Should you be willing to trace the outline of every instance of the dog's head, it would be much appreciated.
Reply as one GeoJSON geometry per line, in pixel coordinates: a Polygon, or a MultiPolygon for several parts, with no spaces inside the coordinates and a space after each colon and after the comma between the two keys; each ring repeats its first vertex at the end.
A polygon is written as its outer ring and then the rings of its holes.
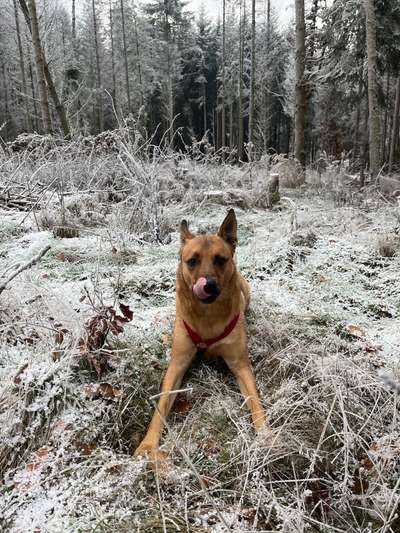
{"type": "Polygon", "coordinates": [[[203,303],[210,304],[216,300],[232,277],[235,271],[234,255],[237,239],[237,224],[235,212],[231,208],[216,235],[200,235],[196,236],[189,231],[187,222],[183,220],[180,227],[181,237],[181,265],[183,280],[193,293],[194,297],[203,303]]]}

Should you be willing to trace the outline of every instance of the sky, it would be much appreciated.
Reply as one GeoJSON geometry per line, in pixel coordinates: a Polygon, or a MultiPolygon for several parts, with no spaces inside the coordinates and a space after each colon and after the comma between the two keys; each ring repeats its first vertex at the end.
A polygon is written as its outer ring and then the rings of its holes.
{"type": "MultiPolygon", "coordinates": [[[[271,0],[271,6],[278,16],[282,24],[285,24],[290,21],[294,14],[294,0],[271,0]]],[[[188,8],[194,12],[198,11],[203,2],[207,13],[216,18],[221,11],[222,14],[222,0],[189,0],[188,8]]],[[[61,0],[61,2],[65,7],[70,12],[71,0],[61,0]]],[[[258,0],[258,6],[262,6],[264,2],[266,5],[266,0],[258,0]]],[[[79,0],[75,2],[79,11],[79,0]]],[[[141,0],[145,2],[147,0],[141,0]]]]}
{"type": "MultiPolygon", "coordinates": [[[[282,23],[286,23],[290,21],[294,14],[294,0],[271,0],[271,5],[279,17],[279,19],[282,23]]],[[[217,17],[219,13],[222,13],[222,0],[190,0],[188,7],[193,11],[197,11],[203,2],[207,12],[212,16],[217,17]]],[[[266,1],[258,1],[258,6],[262,6],[266,1]]]]}

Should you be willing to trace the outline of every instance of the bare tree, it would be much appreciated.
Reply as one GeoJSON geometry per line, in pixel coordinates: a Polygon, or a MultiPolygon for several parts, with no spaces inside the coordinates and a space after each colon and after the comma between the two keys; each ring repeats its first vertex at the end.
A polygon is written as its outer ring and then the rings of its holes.
{"type": "MultiPolygon", "coordinates": [[[[43,64],[44,74],[48,89],[52,99],[58,116],[60,121],[63,132],[66,137],[70,137],[70,131],[69,124],[64,106],[60,100],[49,69],[44,54],[43,49],[41,49],[43,64]]],[[[29,30],[31,35],[33,35],[33,31],[28,6],[25,0],[19,0],[20,6],[25,18],[26,24],[29,30]]]]}
{"type": "Polygon", "coordinates": [[[375,178],[379,172],[380,162],[380,119],[378,101],[377,68],[376,26],[376,22],[375,5],[374,0],[365,0],[366,28],[367,53],[368,59],[368,91],[369,113],[369,157],[371,178],[375,178]]]}
{"type": "Polygon", "coordinates": [[[115,109],[117,108],[116,95],[116,85],[115,62],[114,39],[114,24],[113,17],[112,0],[109,0],[109,13],[110,35],[111,57],[112,82],[112,96],[113,104],[115,109]]]}
{"type": "Polygon", "coordinates": [[[295,125],[295,156],[304,170],[305,168],[305,129],[307,100],[307,94],[305,82],[305,40],[306,36],[305,27],[304,4],[304,0],[295,0],[295,7],[296,33],[296,98],[295,125]]]}
{"type": "Polygon", "coordinates": [[[33,47],[34,51],[36,71],[42,119],[44,131],[47,133],[52,131],[52,127],[48,95],[44,69],[44,56],[40,38],[39,27],[36,8],[35,0],[28,0],[28,10],[30,21],[33,47]]]}
{"type": "Polygon", "coordinates": [[[223,0],[223,9],[222,32],[222,65],[221,102],[221,142],[223,148],[226,143],[226,79],[226,0],[223,0]]]}
{"type": "Polygon", "coordinates": [[[102,81],[100,61],[99,46],[98,32],[97,23],[97,17],[95,5],[95,0],[92,0],[93,31],[94,33],[95,55],[96,59],[96,79],[97,101],[97,127],[99,132],[103,131],[104,127],[103,128],[104,119],[103,115],[102,92],[102,81]]]}
{"type": "Polygon", "coordinates": [[[391,172],[393,166],[395,155],[396,148],[398,141],[399,132],[400,112],[400,73],[397,78],[395,108],[393,116],[392,125],[392,130],[390,147],[389,164],[389,172],[391,172]]]}
{"type": "Polygon", "coordinates": [[[251,25],[251,62],[250,85],[250,98],[249,121],[249,154],[251,159],[253,156],[252,152],[253,152],[252,146],[254,134],[254,124],[255,102],[255,65],[256,59],[255,46],[256,24],[256,4],[255,0],[252,0],[252,7],[251,14],[252,18],[251,25]]]}
{"type": "Polygon", "coordinates": [[[127,94],[128,112],[131,113],[131,100],[130,91],[129,74],[128,63],[127,50],[126,37],[125,24],[124,5],[124,1],[120,0],[120,5],[122,25],[123,46],[124,58],[125,78],[126,90],[127,94]]]}
{"type": "Polygon", "coordinates": [[[25,118],[26,128],[31,131],[32,127],[32,123],[29,110],[28,99],[27,81],[26,80],[25,64],[21,36],[18,11],[17,0],[13,0],[15,22],[17,35],[17,40],[19,56],[19,61],[21,73],[22,87],[22,95],[24,102],[25,114],[25,118]]]}
{"type": "Polygon", "coordinates": [[[240,12],[239,35],[239,45],[240,49],[239,54],[239,69],[238,92],[238,148],[237,146],[238,153],[238,159],[241,160],[243,159],[243,137],[244,133],[243,122],[243,79],[244,57],[244,44],[245,22],[245,12],[246,8],[245,4],[245,0],[240,0],[240,12]]]}

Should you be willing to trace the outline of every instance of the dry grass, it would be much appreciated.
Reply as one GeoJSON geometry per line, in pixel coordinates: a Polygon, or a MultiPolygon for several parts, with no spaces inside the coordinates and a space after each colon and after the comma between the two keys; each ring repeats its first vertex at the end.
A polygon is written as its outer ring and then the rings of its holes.
{"type": "Polygon", "coordinates": [[[174,300],[174,277],[178,244],[177,221],[189,215],[196,230],[214,230],[225,209],[204,201],[207,191],[223,186],[252,190],[251,183],[260,179],[257,170],[188,159],[175,162],[171,153],[147,160],[126,140],[114,153],[69,158],[71,147],[60,147],[35,155],[15,155],[0,165],[3,176],[11,175],[28,184],[35,176],[47,185],[41,203],[53,219],[60,210],[60,184],[53,179],[68,168],[69,178],[63,184],[64,207],[71,218],[79,222],[80,238],[55,240],[50,230],[37,232],[35,217],[10,212],[4,226],[7,237],[0,244],[2,273],[41,244],[50,243],[53,249],[43,262],[3,293],[0,308],[0,453],[1,489],[0,528],[15,533],[42,530],[52,532],[144,532],[303,531],[396,533],[399,529],[400,490],[398,473],[400,432],[398,384],[400,380],[397,351],[399,345],[398,256],[376,252],[376,235],[394,235],[397,209],[371,197],[372,212],[352,206],[334,207],[331,197],[308,191],[286,191],[281,211],[239,210],[240,231],[239,265],[254,289],[248,318],[249,346],[258,385],[273,428],[273,436],[255,436],[234,379],[222,365],[197,362],[186,377],[180,399],[169,420],[163,439],[176,468],[169,484],[155,479],[144,463],[130,456],[145,431],[169,356],[174,300]],[[104,362],[99,374],[78,349],[84,323],[99,308],[123,299],[134,311],[133,321],[117,337],[110,332],[105,345],[91,354],[104,362]],[[101,210],[102,221],[91,219],[86,213],[101,210]],[[105,181],[112,168],[112,181],[105,181]]]}

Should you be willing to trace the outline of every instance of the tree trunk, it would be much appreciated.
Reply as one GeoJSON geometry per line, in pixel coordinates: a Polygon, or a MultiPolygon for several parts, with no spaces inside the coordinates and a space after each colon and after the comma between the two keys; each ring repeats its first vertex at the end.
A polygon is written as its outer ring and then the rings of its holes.
{"type": "Polygon", "coordinates": [[[356,116],[354,132],[353,149],[353,154],[352,159],[354,163],[355,163],[360,152],[360,128],[361,110],[362,100],[363,78],[363,68],[361,68],[359,74],[358,88],[356,116]]]}
{"type": "Polygon", "coordinates": [[[111,57],[112,81],[112,98],[115,111],[117,109],[116,94],[116,84],[115,63],[114,40],[114,28],[112,8],[112,0],[109,0],[109,11],[110,33],[111,57]]]}
{"type": "Polygon", "coordinates": [[[226,146],[226,100],[225,102],[226,94],[226,69],[225,65],[226,61],[226,0],[223,0],[223,10],[222,33],[222,86],[221,105],[222,109],[221,122],[221,135],[222,147],[226,146]]]}
{"type": "Polygon", "coordinates": [[[238,160],[241,161],[243,160],[243,94],[243,74],[244,52],[244,40],[245,4],[243,7],[242,0],[241,0],[240,5],[239,44],[240,48],[239,57],[239,75],[238,98],[238,144],[237,148],[238,154],[238,160]]]}
{"type": "Polygon", "coordinates": [[[207,131],[207,108],[206,83],[203,83],[202,86],[202,90],[203,96],[202,94],[203,100],[203,136],[205,136],[207,131]]]}
{"type": "Polygon", "coordinates": [[[123,47],[124,56],[124,60],[125,78],[127,98],[128,108],[128,113],[131,113],[132,109],[131,108],[131,98],[130,91],[129,74],[128,63],[127,52],[126,35],[125,26],[124,5],[124,1],[120,0],[121,17],[122,23],[123,47]]]}
{"type": "Polygon", "coordinates": [[[34,79],[33,74],[32,65],[29,52],[28,50],[28,69],[30,84],[31,93],[33,105],[33,121],[32,119],[34,131],[38,131],[39,127],[38,126],[38,113],[37,106],[36,102],[37,102],[36,96],[34,79]]]}
{"type": "Polygon", "coordinates": [[[369,113],[369,157],[371,178],[375,178],[378,174],[380,165],[380,120],[378,102],[377,69],[376,29],[376,25],[375,4],[374,0],[364,0],[365,5],[366,23],[366,36],[368,64],[368,91],[369,113]]]}
{"type": "MultiPolygon", "coordinates": [[[[264,121],[263,134],[264,140],[264,152],[266,153],[270,145],[270,94],[269,87],[267,86],[264,89],[264,121]]],[[[271,0],[267,0],[267,55],[270,51],[271,31],[271,0]]],[[[267,85],[270,80],[266,78],[267,85]]]]}
{"type": "Polygon", "coordinates": [[[100,60],[98,39],[97,20],[95,5],[95,0],[92,0],[92,11],[93,19],[94,39],[95,46],[96,66],[96,79],[97,101],[97,124],[98,132],[103,131],[104,127],[103,107],[102,100],[102,82],[100,60]]]}
{"type": "Polygon", "coordinates": [[[74,59],[76,56],[76,0],[72,0],[72,46],[74,55],[74,59]]]}
{"type": "Polygon", "coordinates": [[[252,10],[251,14],[252,18],[251,27],[251,63],[250,86],[250,98],[249,121],[249,155],[251,161],[253,158],[254,126],[255,100],[255,66],[256,58],[255,45],[256,23],[256,4],[255,0],[252,0],[252,10]]]}
{"type": "Polygon", "coordinates": [[[52,131],[51,117],[49,105],[47,88],[44,69],[44,59],[42,47],[40,39],[38,20],[37,16],[35,0],[28,0],[28,11],[31,24],[32,41],[34,50],[36,71],[41,111],[43,126],[43,130],[46,134],[52,131]]]}
{"type": "Polygon", "coordinates": [[[381,152],[382,156],[382,161],[386,164],[387,144],[388,121],[389,110],[390,88],[390,73],[388,70],[387,75],[386,82],[385,107],[384,122],[382,140],[381,152]]]}
{"type": "Polygon", "coordinates": [[[307,97],[305,81],[304,77],[305,71],[305,29],[304,6],[304,0],[295,0],[296,35],[296,100],[295,123],[295,157],[299,162],[303,170],[305,170],[305,125],[306,119],[307,97]]]}
{"type": "Polygon", "coordinates": [[[140,92],[140,105],[143,106],[144,104],[144,94],[143,90],[142,73],[141,59],[140,52],[138,35],[137,26],[137,19],[135,11],[134,14],[134,24],[135,32],[136,50],[137,62],[138,76],[140,92]]]}
{"type": "Polygon", "coordinates": [[[397,79],[395,107],[393,116],[392,127],[391,141],[390,146],[389,167],[389,171],[391,173],[394,162],[396,149],[398,141],[399,133],[400,109],[400,72],[397,79]]]}
{"type": "Polygon", "coordinates": [[[22,87],[22,96],[24,101],[25,113],[25,124],[28,131],[32,131],[32,123],[30,113],[29,111],[27,81],[26,80],[25,66],[23,50],[21,36],[18,13],[17,0],[13,0],[14,12],[16,28],[17,36],[17,40],[19,56],[19,61],[21,73],[22,87]]]}
{"type": "MultiPolygon", "coordinates": [[[[58,116],[60,121],[63,132],[65,137],[70,137],[70,130],[68,121],[65,109],[63,104],[59,99],[57,91],[53,81],[52,77],[42,50],[43,63],[44,69],[44,73],[49,91],[51,96],[58,116]]],[[[25,0],[19,0],[22,12],[23,12],[27,26],[32,36],[32,27],[28,8],[27,4],[25,0]]]]}

